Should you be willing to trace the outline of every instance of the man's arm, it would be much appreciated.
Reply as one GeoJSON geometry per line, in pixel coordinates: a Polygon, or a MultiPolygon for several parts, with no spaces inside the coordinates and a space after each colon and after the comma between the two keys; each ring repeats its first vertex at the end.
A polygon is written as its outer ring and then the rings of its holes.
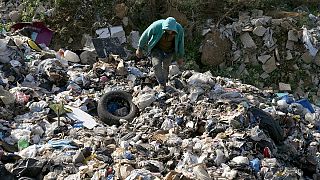
{"type": "Polygon", "coordinates": [[[143,56],[143,50],[145,47],[147,43],[152,35],[154,31],[154,23],[152,24],[144,31],[139,40],[138,47],[136,51],[136,55],[138,58],[142,58],[143,56]]]}
{"type": "Polygon", "coordinates": [[[152,24],[144,31],[139,40],[138,46],[138,50],[139,49],[141,50],[145,48],[146,44],[152,35],[154,31],[154,23],[152,24]]]}

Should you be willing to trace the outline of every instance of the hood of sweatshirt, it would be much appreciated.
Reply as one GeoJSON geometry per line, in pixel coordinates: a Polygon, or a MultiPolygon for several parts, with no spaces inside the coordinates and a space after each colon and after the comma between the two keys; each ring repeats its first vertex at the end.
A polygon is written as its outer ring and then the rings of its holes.
{"type": "Polygon", "coordinates": [[[177,33],[177,23],[175,19],[176,18],[170,17],[169,17],[163,21],[162,25],[162,29],[165,30],[169,30],[173,31],[177,33]]]}

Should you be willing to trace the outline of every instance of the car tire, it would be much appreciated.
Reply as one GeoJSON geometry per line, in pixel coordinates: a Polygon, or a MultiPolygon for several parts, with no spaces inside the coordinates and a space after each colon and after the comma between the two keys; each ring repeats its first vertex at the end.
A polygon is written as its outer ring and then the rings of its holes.
{"type": "Polygon", "coordinates": [[[268,133],[271,139],[273,139],[274,142],[278,144],[282,142],[284,139],[283,130],[280,126],[278,122],[274,120],[272,116],[268,113],[258,108],[252,107],[253,108],[249,108],[248,112],[250,112],[257,121],[258,119],[259,124],[259,128],[263,130],[268,133]]]}
{"type": "Polygon", "coordinates": [[[130,121],[135,117],[137,112],[137,108],[135,104],[132,101],[132,95],[124,91],[120,90],[114,90],[116,91],[111,91],[105,94],[101,97],[99,102],[98,105],[97,110],[99,118],[105,123],[109,125],[120,125],[120,119],[124,119],[128,121],[130,121]],[[108,105],[111,101],[115,101],[113,100],[121,100],[126,102],[129,110],[128,109],[129,113],[124,116],[118,116],[108,111],[108,105]]]}

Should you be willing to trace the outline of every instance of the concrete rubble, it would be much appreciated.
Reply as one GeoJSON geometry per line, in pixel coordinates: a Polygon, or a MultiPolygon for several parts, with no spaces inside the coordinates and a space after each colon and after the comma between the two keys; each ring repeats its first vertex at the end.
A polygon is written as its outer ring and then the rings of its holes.
{"type": "MultiPolygon", "coordinates": [[[[0,179],[42,179],[49,180],[76,179],[107,180],[118,179],[134,180],[139,179],[164,179],[169,180],[198,179],[202,180],[217,179],[318,179],[320,167],[320,107],[313,104],[306,98],[294,96],[291,92],[291,86],[286,81],[280,82],[278,92],[260,89],[237,80],[213,75],[209,72],[200,73],[193,70],[182,70],[176,65],[171,65],[169,83],[166,93],[157,91],[153,70],[149,66],[147,58],[139,61],[123,59],[116,55],[111,55],[106,58],[98,58],[93,50],[84,49],[80,52],[60,49],[56,51],[46,47],[39,51],[32,49],[21,34],[3,32],[0,38],[0,179]],[[97,112],[97,107],[103,95],[113,91],[126,91],[133,96],[132,102],[136,105],[139,111],[132,120],[120,119],[118,125],[109,125],[101,120],[97,112]]],[[[241,33],[241,45],[244,49],[233,49],[242,55],[234,59],[243,63],[239,72],[246,72],[244,64],[255,61],[260,63],[264,71],[261,76],[266,78],[277,69],[279,59],[284,59],[282,53],[274,53],[276,41],[270,25],[273,21],[272,17],[265,16],[261,16],[253,19],[245,13],[238,19],[243,23],[252,23],[252,27],[241,27],[240,23],[225,28],[221,34],[231,28],[238,26],[241,33]],[[242,56],[247,51],[256,51],[255,58],[248,56],[249,60],[245,61],[242,56]],[[269,53],[261,52],[255,36],[261,40],[269,53]],[[253,26],[261,28],[255,30],[253,26]]],[[[125,117],[129,110],[124,107],[119,108],[107,107],[114,110],[117,116],[125,117]]],[[[293,30],[287,37],[293,44],[302,39],[293,30]]],[[[117,27],[114,36],[127,41],[121,29],[117,27]]],[[[287,59],[297,58],[303,55],[286,49],[293,57],[287,59]]],[[[116,9],[128,9],[122,3],[116,9]]],[[[319,82],[319,75],[314,75],[313,80],[319,82]]],[[[122,17],[126,15],[118,12],[117,16],[122,17]]],[[[235,43],[233,38],[229,36],[230,42],[235,43]]],[[[284,22],[278,20],[280,26],[284,22]]],[[[303,67],[300,63],[298,69],[303,67]]]]}
{"type": "MultiPolygon", "coordinates": [[[[261,81],[256,85],[260,88],[279,90],[278,84],[270,84],[269,79],[277,79],[277,81],[286,81],[292,85],[298,81],[302,81],[300,88],[303,92],[304,98],[309,94],[313,94],[311,98],[313,102],[320,102],[314,90],[320,88],[320,84],[313,78],[319,79],[319,70],[320,58],[318,51],[320,34],[318,25],[320,19],[316,16],[312,14],[306,15],[306,19],[308,26],[299,27],[298,20],[290,16],[277,19],[271,16],[264,15],[262,10],[257,13],[254,9],[250,12],[245,12],[239,13],[239,18],[232,18],[233,23],[225,24],[220,23],[218,28],[213,22],[208,20],[205,25],[204,31],[205,39],[202,44],[203,45],[201,62],[206,65],[215,66],[223,65],[224,66],[236,66],[235,69],[244,65],[245,69],[240,75],[237,70],[235,76],[250,79],[251,74],[245,73],[250,69],[255,69],[254,72],[258,73],[256,81],[261,81]],[[218,55],[213,55],[214,49],[225,49],[225,45],[219,44],[212,34],[216,34],[218,29],[221,39],[229,39],[231,44],[229,49],[223,52],[230,52],[226,54],[222,52],[218,55]],[[204,48],[211,51],[203,52],[204,48]],[[312,81],[312,83],[307,83],[307,81],[312,81]],[[297,72],[305,72],[300,74],[297,72]]],[[[229,44],[226,40],[224,44],[229,44]]],[[[296,91],[296,88],[291,89],[296,91]]]]}

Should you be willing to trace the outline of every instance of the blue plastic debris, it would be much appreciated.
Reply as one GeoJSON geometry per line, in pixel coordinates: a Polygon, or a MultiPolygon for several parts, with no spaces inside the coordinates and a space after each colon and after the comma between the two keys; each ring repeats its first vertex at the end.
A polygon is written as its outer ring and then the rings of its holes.
{"type": "Polygon", "coordinates": [[[251,168],[253,168],[255,172],[259,172],[260,170],[260,160],[257,158],[256,158],[252,160],[251,159],[250,164],[251,168]]]}
{"type": "Polygon", "coordinates": [[[303,107],[308,109],[311,113],[315,113],[315,111],[312,106],[310,102],[306,99],[302,99],[295,102],[298,103],[302,105],[303,107]]]}

